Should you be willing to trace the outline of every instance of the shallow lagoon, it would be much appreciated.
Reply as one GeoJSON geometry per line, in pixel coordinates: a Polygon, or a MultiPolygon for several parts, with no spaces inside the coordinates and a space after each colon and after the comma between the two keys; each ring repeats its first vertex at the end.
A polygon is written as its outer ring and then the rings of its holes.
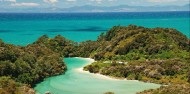
{"type": "Polygon", "coordinates": [[[37,94],[43,94],[48,91],[49,91],[54,94],[102,94],[109,91],[113,92],[116,94],[134,94],[137,92],[142,91],[148,89],[152,89],[160,87],[160,85],[151,83],[146,83],[133,80],[120,80],[114,79],[99,75],[86,72],[80,71],[80,68],[84,67],[84,66],[93,62],[94,61],[90,59],[80,58],[65,58],[64,60],[67,65],[68,69],[66,73],[62,75],[57,76],[48,78],[44,81],[36,85],[35,89],[37,92],[37,94]]]}

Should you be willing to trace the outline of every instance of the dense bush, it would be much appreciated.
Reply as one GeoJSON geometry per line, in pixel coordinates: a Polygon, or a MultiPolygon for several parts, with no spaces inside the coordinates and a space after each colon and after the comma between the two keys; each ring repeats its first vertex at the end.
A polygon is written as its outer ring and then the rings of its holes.
{"type": "Polygon", "coordinates": [[[184,91],[188,88],[183,88],[183,85],[189,88],[189,85],[185,85],[187,83],[187,79],[190,83],[190,72],[188,71],[190,68],[190,40],[184,35],[178,31],[174,29],[164,28],[154,28],[150,29],[150,28],[139,27],[134,25],[127,26],[129,27],[118,26],[114,27],[105,34],[101,34],[97,42],[94,42],[94,44],[99,45],[94,48],[93,51],[86,49],[89,52],[91,52],[89,56],[93,57],[95,59],[99,62],[95,62],[90,65],[86,66],[84,69],[89,71],[93,73],[102,73],[100,74],[116,77],[131,79],[139,80],[147,82],[151,82],[165,84],[172,84],[172,86],[167,87],[163,87],[160,89],[153,91],[149,91],[141,94],[190,94],[184,91]],[[178,89],[173,90],[175,86],[178,89]],[[115,60],[117,63],[112,64],[115,60]],[[182,85],[174,85],[179,83],[182,85]],[[110,61],[107,63],[105,62],[110,61]],[[121,63],[118,62],[125,62],[121,63]]]}
{"type": "Polygon", "coordinates": [[[49,38],[47,35],[43,35],[43,36],[39,38],[36,42],[32,43],[34,44],[49,48],[50,49],[55,52],[60,54],[62,56],[68,57],[72,56],[76,56],[76,53],[75,52],[78,45],[77,43],[72,41],[68,40],[60,35],[58,35],[53,38],[49,38]]]}
{"type": "Polygon", "coordinates": [[[148,90],[146,90],[142,92],[136,93],[139,94],[190,94],[190,85],[188,84],[173,84],[175,85],[165,86],[161,86],[160,88],[153,90],[154,89],[148,90]]]}
{"type": "Polygon", "coordinates": [[[115,94],[112,92],[105,92],[107,93],[103,93],[106,94],[115,94]]]}
{"type": "Polygon", "coordinates": [[[27,85],[16,82],[9,77],[2,76],[4,77],[0,77],[0,94],[35,94],[34,90],[32,89],[28,86],[27,85]]]}
{"type": "MultiPolygon", "coordinates": [[[[10,84],[15,83],[23,83],[19,86],[23,87],[22,84],[26,84],[32,86],[33,86],[37,83],[43,80],[44,78],[64,73],[66,69],[66,65],[64,64],[63,59],[60,55],[60,54],[55,52],[48,48],[40,44],[40,42],[44,42],[46,38],[42,38],[42,37],[38,40],[39,44],[32,44],[25,47],[16,46],[8,44],[6,44],[1,41],[0,42],[0,76],[8,76],[7,80],[11,82],[10,84]]],[[[3,89],[5,89],[4,86],[2,86],[3,90],[1,91],[8,91],[3,89]]],[[[15,89],[10,92],[17,92],[17,90],[15,89]]],[[[0,82],[0,86],[2,84],[4,84],[0,82]]],[[[8,93],[11,94],[16,94],[14,93],[8,93]]],[[[18,93],[21,94],[25,94],[23,93],[18,93]]],[[[12,88],[14,87],[9,87],[12,88]]]]}
{"type": "Polygon", "coordinates": [[[188,73],[188,81],[190,84],[190,70],[188,73]]]}

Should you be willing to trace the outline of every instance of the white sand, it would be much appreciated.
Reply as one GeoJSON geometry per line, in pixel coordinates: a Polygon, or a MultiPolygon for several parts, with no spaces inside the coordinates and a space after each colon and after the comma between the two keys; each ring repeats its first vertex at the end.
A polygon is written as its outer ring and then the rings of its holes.
{"type": "Polygon", "coordinates": [[[83,68],[80,68],[76,69],[76,70],[81,73],[86,73],[91,75],[95,77],[96,78],[104,79],[109,80],[121,80],[119,79],[115,79],[108,76],[103,75],[98,73],[91,73],[88,71],[84,71],[83,68]]]}
{"type": "MultiPolygon", "coordinates": [[[[103,75],[99,73],[91,73],[88,71],[84,71],[83,68],[82,66],[82,68],[78,68],[76,69],[78,72],[91,74],[93,76],[97,78],[109,80],[128,80],[126,79],[118,79],[108,76],[103,75]]],[[[86,66],[94,62],[95,62],[95,60],[91,58],[87,58],[75,57],[78,58],[84,59],[88,60],[88,61],[87,65],[84,66],[86,66]]],[[[136,80],[135,79],[135,81],[136,81],[136,80]]]]}

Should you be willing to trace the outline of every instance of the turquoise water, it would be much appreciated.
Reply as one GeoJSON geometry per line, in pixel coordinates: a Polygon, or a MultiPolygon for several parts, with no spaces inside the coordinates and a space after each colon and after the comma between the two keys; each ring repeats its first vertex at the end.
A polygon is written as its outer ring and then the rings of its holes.
{"type": "Polygon", "coordinates": [[[63,75],[52,77],[51,77],[40,83],[35,87],[35,91],[36,89],[38,93],[36,94],[43,94],[48,91],[54,94],[102,94],[109,91],[114,92],[116,93],[114,94],[134,94],[137,92],[142,91],[148,89],[152,89],[160,87],[160,85],[150,83],[146,83],[137,81],[117,80],[114,80],[106,78],[101,76],[97,76],[96,74],[92,74],[84,72],[78,71],[78,68],[84,67],[86,65],[90,63],[89,60],[90,59],[78,58],[65,58],[64,60],[66,63],[68,67],[68,71],[63,75]]]}
{"type": "Polygon", "coordinates": [[[21,14],[14,14],[8,13],[6,14],[0,13],[0,39],[3,39],[5,42],[18,45],[26,45],[33,42],[38,39],[38,38],[44,34],[51,36],[49,37],[53,37],[59,34],[69,39],[79,42],[87,40],[96,40],[98,35],[102,32],[106,32],[108,30],[113,26],[121,25],[124,26],[131,24],[153,28],[154,27],[158,27],[175,28],[190,38],[189,34],[190,24],[189,11],[185,12],[162,12],[128,13],[73,13],[47,14],[21,14]]]}

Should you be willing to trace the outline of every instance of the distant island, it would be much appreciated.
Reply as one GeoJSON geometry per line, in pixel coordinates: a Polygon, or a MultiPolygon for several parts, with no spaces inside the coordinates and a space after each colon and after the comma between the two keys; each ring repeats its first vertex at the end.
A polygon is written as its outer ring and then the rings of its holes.
{"type": "MultiPolygon", "coordinates": [[[[1,39],[0,44],[0,93],[9,94],[27,94],[25,93],[35,94],[35,92],[32,88],[38,83],[44,80],[45,78],[65,73],[67,69],[66,64],[62,61],[63,57],[89,57],[94,59],[97,61],[87,66],[83,69],[92,73],[98,73],[120,79],[136,80],[161,84],[166,85],[154,90],[147,90],[137,93],[140,94],[163,94],[167,93],[172,94],[190,94],[190,45],[190,40],[184,35],[178,31],[174,29],[170,28],[147,28],[139,26],[133,25],[126,26],[115,26],[107,32],[102,34],[98,37],[97,41],[87,41],[79,43],[69,40],[59,35],[53,38],[50,38],[46,35],[44,35],[35,42],[24,47],[4,43],[1,39]]],[[[114,94],[114,92],[108,92],[104,94],[114,94]]]]}
{"type": "Polygon", "coordinates": [[[21,13],[27,11],[27,12],[36,13],[57,13],[55,12],[62,13],[76,13],[93,12],[155,12],[178,11],[189,11],[189,8],[190,4],[186,4],[184,5],[180,5],[182,6],[176,5],[168,5],[170,6],[165,5],[164,7],[164,5],[160,6],[162,5],[152,6],[137,6],[125,5],[109,6],[103,6],[87,5],[77,6],[65,8],[56,7],[54,6],[55,7],[39,8],[36,7],[32,8],[26,8],[22,9],[16,8],[2,8],[1,7],[0,12],[7,13],[5,12],[14,13],[21,13]]]}

